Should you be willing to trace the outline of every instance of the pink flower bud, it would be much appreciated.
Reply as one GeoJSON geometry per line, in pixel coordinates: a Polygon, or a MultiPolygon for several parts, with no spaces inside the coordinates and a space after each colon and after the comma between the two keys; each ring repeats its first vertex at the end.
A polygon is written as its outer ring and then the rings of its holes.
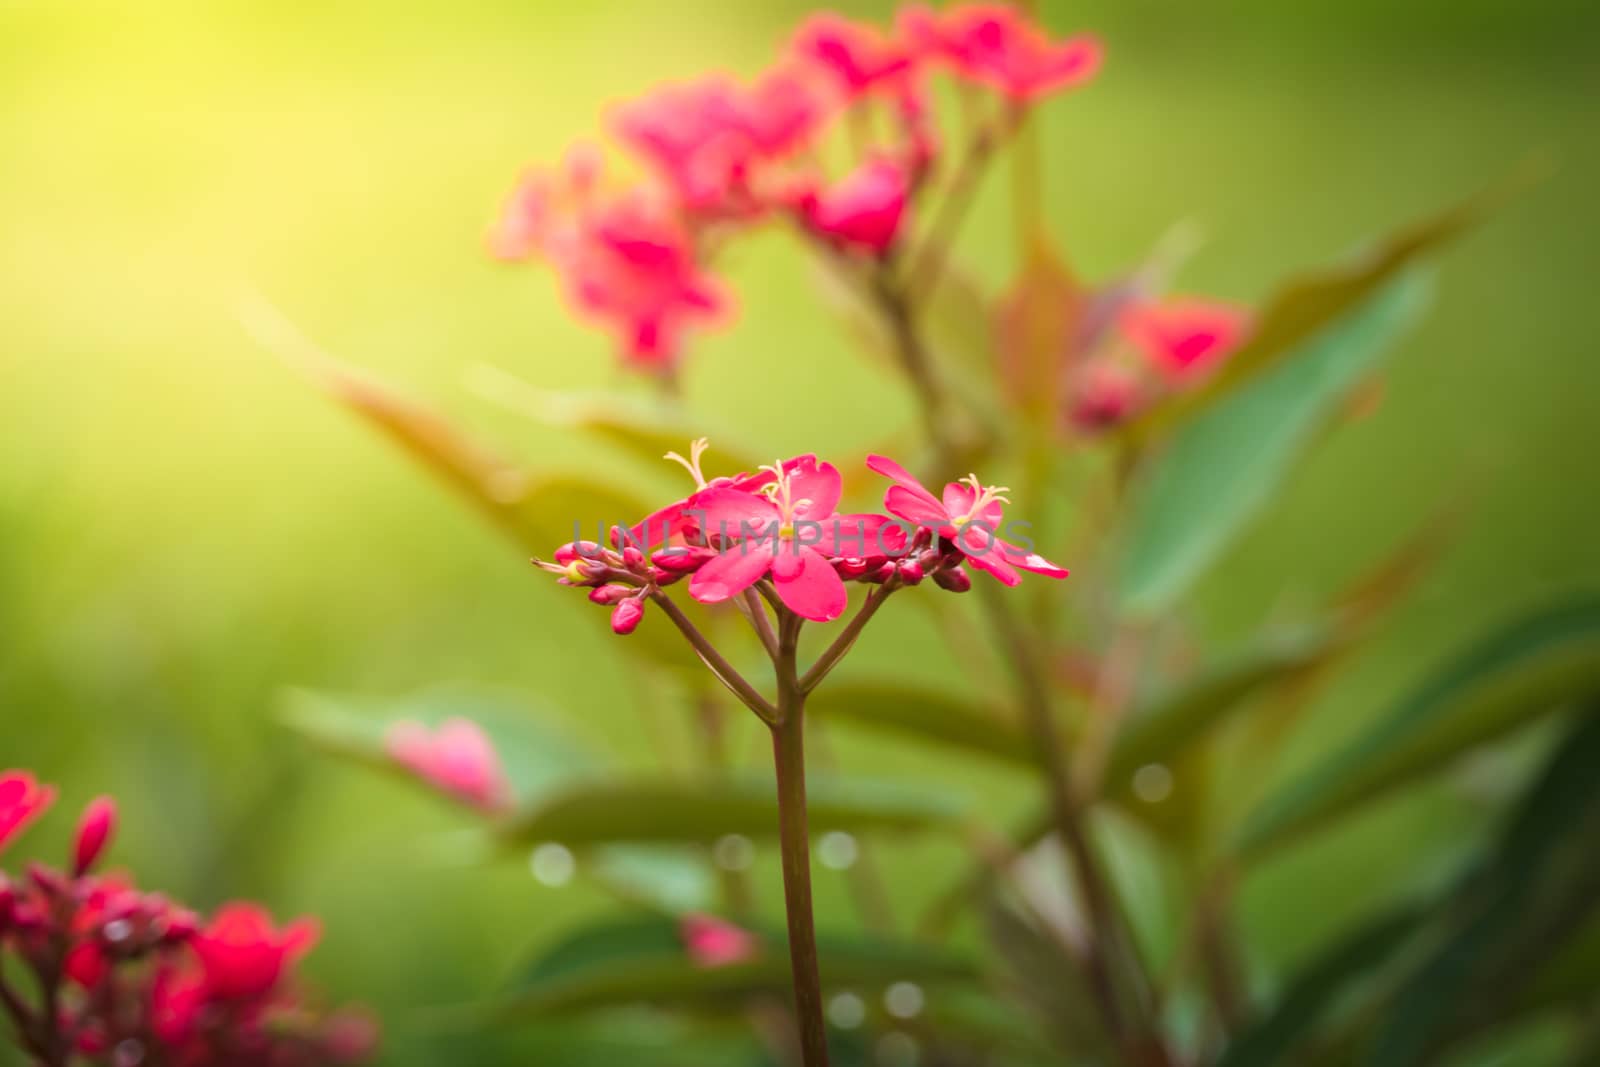
{"type": "Polygon", "coordinates": [[[95,799],[86,807],[78,827],[74,853],[74,875],[80,878],[91,869],[107,845],[115,829],[117,816],[116,804],[111,797],[102,796],[95,799]]]}
{"type": "Polygon", "coordinates": [[[694,572],[716,555],[711,549],[696,547],[667,549],[656,553],[650,559],[655,567],[667,572],[678,575],[694,572]]]}
{"type": "Polygon", "coordinates": [[[622,553],[622,558],[625,566],[630,569],[640,568],[645,562],[645,555],[639,548],[630,545],[623,548],[622,553]]]}
{"type": "Polygon", "coordinates": [[[642,598],[635,597],[618,602],[611,615],[611,627],[616,635],[630,635],[637,628],[644,614],[644,606],[642,598]]]}
{"type": "Polygon", "coordinates": [[[27,869],[28,877],[41,892],[48,896],[59,897],[67,895],[70,890],[70,883],[61,873],[37,863],[30,863],[27,869]]]}
{"type": "Polygon", "coordinates": [[[833,561],[834,568],[841,578],[846,581],[860,579],[870,571],[875,569],[878,565],[868,560],[860,558],[841,558],[833,561]]]}
{"type": "Polygon", "coordinates": [[[612,605],[633,594],[633,589],[628,586],[617,584],[610,584],[593,588],[588,595],[588,599],[593,603],[607,606],[612,605]]]}
{"type": "Polygon", "coordinates": [[[897,563],[897,573],[902,584],[909,586],[920,584],[924,577],[924,570],[921,564],[914,560],[905,560],[897,563]]]}
{"type": "Polygon", "coordinates": [[[934,571],[932,576],[935,583],[940,587],[948,591],[959,593],[963,593],[971,590],[971,578],[969,574],[963,567],[958,565],[934,571]]]}

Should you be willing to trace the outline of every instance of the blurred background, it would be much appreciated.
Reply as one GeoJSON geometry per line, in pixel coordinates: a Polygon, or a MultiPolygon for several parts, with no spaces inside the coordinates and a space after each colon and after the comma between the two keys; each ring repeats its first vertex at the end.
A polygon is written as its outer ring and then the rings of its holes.
{"type": "MultiPolygon", "coordinates": [[[[388,1064],[508,1061],[407,1025],[415,1009],[479,995],[576,917],[609,905],[578,889],[541,886],[520,863],[486,869],[452,862],[448,836],[469,818],[318,756],[276,722],[285,692],[297,686],[383,699],[450,682],[514,689],[576,735],[641,766],[689,760],[690,734],[675,707],[642,721],[626,682],[627,642],[602,638],[587,604],[545,580],[476,516],[250,339],[239,310],[260,293],[334,355],[377,371],[530,462],[587,463],[577,444],[484,401],[468,384],[485,364],[555,389],[618,385],[607,339],[569,319],[547,274],[493,264],[481,236],[520,169],[595,131],[609,102],[706,69],[758,70],[809,5],[787,2],[127,2],[0,0],[0,760],[62,784],[65,803],[21,848],[59,854],[77,805],[104,791],[120,797],[126,822],[115,854],[147,884],[206,906],[240,895],[264,899],[280,916],[316,912],[328,931],[308,970],[336,999],[368,1002],[389,1021],[388,1064]]],[[[1179,219],[1208,236],[1181,287],[1251,302],[1279,275],[1490,182],[1535,152],[1555,160],[1553,176],[1444,255],[1434,314],[1402,343],[1382,407],[1331,439],[1186,607],[1214,643],[1351,574],[1455,482],[1471,487],[1471,524],[1386,630],[1319,700],[1274,773],[1286,775],[1360,728],[1389,694],[1508,608],[1566,588],[1600,589],[1600,493],[1594,473],[1600,368],[1586,316],[1600,258],[1600,9],[1560,0],[1443,2],[1044,3],[1053,30],[1094,29],[1108,40],[1105,76],[1042,113],[1052,228],[1091,278],[1128,267],[1179,219]]],[[[898,382],[862,364],[815,297],[807,260],[777,233],[746,244],[730,269],[743,306],[736,326],[701,343],[687,370],[688,399],[772,454],[857,455],[911,416],[898,382]]],[[[1484,762],[1363,815],[1262,867],[1244,889],[1242,919],[1269,973],[1290,965],[1409,876],[1459,857],[1500,779],[1484,762]]],[[[1027,782],[839,730],[840,764],[942,777],[998,814],[1027,807],[1027,782]]],[[[978,272],[1000,281],[1014,257],[1002,179],[995,174],[961,247],[978,272]]],[[[960,860],[948,843],[912,841],[885,851],[908,908],[960,860]]],[[[869,634],[871,654],[910,671],[934,639],[911,611],[869,634]]],[[[551,1030],[506,1037],[509,1047],[577,1064],[551,1030]]],[[[823,871],[822,908],[842,915],[846,890],[823,871]]],[[[886,18],[890,4],[835,3],[847,14],[886,18]]],[[[775,861],[762,874],[778,915],[775,861]]]]}

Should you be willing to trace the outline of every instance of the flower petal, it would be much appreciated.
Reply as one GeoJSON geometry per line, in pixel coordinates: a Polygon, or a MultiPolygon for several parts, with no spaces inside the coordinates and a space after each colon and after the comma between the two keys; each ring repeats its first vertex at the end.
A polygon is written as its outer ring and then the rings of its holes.
{"type": "Polygon", "coordinates": [[[796,506],[794,512],[795,518],[820,520],[834,514],[842,494],[842,477],[834,466],[826,462],[818,463],[815,456],[807,455],[798,458],[783,466],[789,476],[791,497],[794,502],[807,501],[803,506],[796,506]]]}
{"type": "Polygon", "coordinates": [[[914,532],[913,524],[904,519],[878,514],[846,514],[836,515],[821,523],[822,533],[810,545],[826,557],[862,558],[904,555],[914,532]]]}
{"type": "Polygon", "coordinates": [[[931,504],[938,504],[937,498],[900,465],[891,459],[878,455],[868,455],[866,463],[869,469],[891,479],[898,485],[920,496],[931,504]]]}
{"type": "Polygon", "coordinates": [[[929,496],[925,496],[903,486],[895,485],[888,489],[885,496],[885,507],[891,514],[920,525],[939,528],[949,524],[950,515],[943,505],[929,496]]]}
{"type": "MultiPolygon", "coordinates": [[[[987,572],[1007,586],[1017,586],[1022,579],[1017,572],[1002,556],[997,550],[992,548],[986,551],[978,551],[967,554],[967,561],[974,567],[987,572]]],[[[962,552],[966,552],[965,545],[962,552]]]]}
{"type": "Polygon", "coordinates": [[[703,531],[708,537],[714,535],[728,542],[744,539],[760,540],[779,519],[778,509],[764,497],[729,488],[718,487],[707,489],[697,493],[689,499],[685,510],[691,520],[699,522],[703,531]]]}
{"type": "Polygon", "coordinates": [[[1071,573],[1068,569],[1055,564],[1034,552],[1025,549],[1000,539],[996,539],[995,547],[1003,559],[1013,567],[1052,578],[1065,578],[1071,573]]]}
{"type": "Polygon", "coordinates": [[[690,595],[702,603],[719,603],[738,595],[765,575],[773,564],[773,552],[769,547],[746,543],[739,543],[726,549],[699,569],[690,581],[690,595]]]}
{"type": "Polygon", "coordinates": [[[792,610],[803,617],[814,621],[825,622],[838,618],[848,605],[848,593],[842,580],[824,557],[812,549],[803,548],[799,557],[801,565],[799,572],[787,579],[779,578],[775,585],[780,599],[792,610]]]}

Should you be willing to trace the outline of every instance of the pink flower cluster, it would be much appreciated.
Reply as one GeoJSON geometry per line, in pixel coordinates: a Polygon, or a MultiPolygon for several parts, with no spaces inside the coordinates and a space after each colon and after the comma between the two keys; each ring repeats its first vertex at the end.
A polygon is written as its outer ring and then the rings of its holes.
{"type": "Polygon", "coordinates": [[[672,454],[694,477],[698,491],[652,514],[632,528],[613,527],[610,545],[577,541],[557,548],[553,562],[539,562],[564,584],[588,588],[591,601],[612,607],[612,630],[623,635],[635,630],[653,593],[687,578],[691,598],[710,605],[736,598],[763,581],[786,609],[803,618],[824,623],[840,617],[848,604],[847,582],[911,586],[930,578],[944,589],[960,592],[970,588],[969,564],[1010,586],[1019,583],[1021,570],[1061,579],[1069,573],[1025,547],[1002,538],[1004,487],[983,486],[975,476],[946,485],[941,496],[933,495],[892,459],[869,456],[868,467],[894,481],[883,502],[887,513],[839,513],[844,484],[837,468],[808,454],[737,476],[705,479],[700,462],[707,443],[697,440],[688,459],[672,454]]]}
{"type": "MultiPolygon", "coordinates": [[[[225,905],[207,922],[159,894],[140,892],[125,875],[91,873],[115,833],[116,807],[108,797],[88,804],[77,830],[70,874],[35,863],[15,882],[0,872],[0,964],[15,961],[32,975],[36,1004],[10,985],[0,965],[0,1000],[21,1045],[35,1062],[53,1064],[77,1062],[160,1063],[183,1067],[291,1067],[362,1062],[375,1050],[376,1025],[357,1012],[322,1016],[306,1001],[292,974],[294,964],[317,941],[317,924],[304,919],[277,930],[267,912],[248,902],[225,905]]],[[[0,772],[0,850],[54,802],[55,791],[24,771],[0,772]]]]}
{"type": "Polygon", "coordinates": [[[578,145],[559,168],[534,170],[522,178],[491,235],[492,249],[503,259],[543,258],[561,275],[569,301],[580,315],[603,325],[616,336],[624,362],[637,369],[670,375],[681,357],[685,332],[717,322],[731,307],[731,297],[709,272],[712,253],[737,231],[778,218],[841,254],[886,259],[902,244],[914,201],[941,162],[941,142],[933,113],[928,77],[937,70],[952,75],[966,95],[991,94],[1009,118],[1051,93],[1084,84],[1100,67],[1101,46],[1091,37],[1054,41],[1012,5],[960,4],[939,13],[921,4],[901,10],[892,31],[832,14],[813,15],[799,27],[773,68],[747,82],[719,73],[664,87],[613,109],[610,133],[648,174],[644,182],[610,182],[599,151],[578,145]],[[823,142],[837,125],[849,130],[850,164],[833,174],[821,164],[823,142]]]}
{"type": "Polygon", "coordinates": [[[1086,353],[1064,382],[1068,393],[1064,407],[1069,421],[1079,431],[1092,432],[1114,427],[1133,417],[1162,395],[1192,387],[1212,373],[1249,338],[1252,317],[1245,309],[1196,297],[1157,301],[1138,296],[1122,298],[1119,307],[1068,347],[1086,353]]]}

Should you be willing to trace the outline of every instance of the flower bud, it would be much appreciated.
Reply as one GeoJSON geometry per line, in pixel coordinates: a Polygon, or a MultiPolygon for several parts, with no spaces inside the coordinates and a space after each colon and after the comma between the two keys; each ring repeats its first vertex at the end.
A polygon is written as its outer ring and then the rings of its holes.
{"type": "Polygon", "coordinates": [[[87,806],[79,823],[74,850],[74,876],[81,877],[91,869],[107,845],[115,829],[117,812],[115,801],[105,795],[95,799],[87,806]]]}
{"type": "Polygon", "coordinates": [[[637,569],[643,565],[646,557],[640,549],[632,545],[627,545],[622,550],[622,559],[625,566],[629,569],[637,569]]]}
{"type": "Polygon", "coordinates": [[[859,558],[841,558],[833,561],[834,569],[841,579],[848,581],[861,578],[870,570],[875,568],[874,564],[865,559],[859,558]]]}
{"type": "Polygon", "coordinates": [[[631,587],[619,584],[609,584],[592,588],[588,595],[588,599],[595,604],[606,605],[613,605],[634,593],[631,587]]]}
{"type": "Polygon", "coordinates": [[[563,564],[569,564],[579,559],[588,560],[597,560],[603,558],[603,547],[595,541],[578,541],[565,544],[557,548],[554,553],[554,557],[557,562],[563,564]]]}
{"type": "Polygon", "coordinates": [[[935,583],[945,590],[958,593],[970,591],[972,583],[969,573],[960,565],[934,571],[932,576],[935,583]]]}
{"type": "Polygon", "coordinates": [[[654,566],[664,571],[675,574],[682,574],[695,571],[716,554],[709,549],[694,547],[666,549],[658,552],[651,557],[651,561],[654,566]]]}
{"type": "Polygon", "coordinates": [[[636,629],[644,614],[644,605],[641,597],[633,597],[619,602],[613,610],[610,621],[613,632],[619,635],[629,635],[636,629]]]}
{"type": "Polygon", "coordinates": [[[923,580],[925,572],[921,564],[915,560],[903,560],[896,565],[897,573],[901,583],[908,586],[915,586],[923,580]]]}
{"type": "Polygon", "coordinates": [[[39,890],[48,896],[57,897],[66,895],[71,890],[67,879],[57,871],[37,863],[30,863],[26,871],[30,879],[39,890]]]}

